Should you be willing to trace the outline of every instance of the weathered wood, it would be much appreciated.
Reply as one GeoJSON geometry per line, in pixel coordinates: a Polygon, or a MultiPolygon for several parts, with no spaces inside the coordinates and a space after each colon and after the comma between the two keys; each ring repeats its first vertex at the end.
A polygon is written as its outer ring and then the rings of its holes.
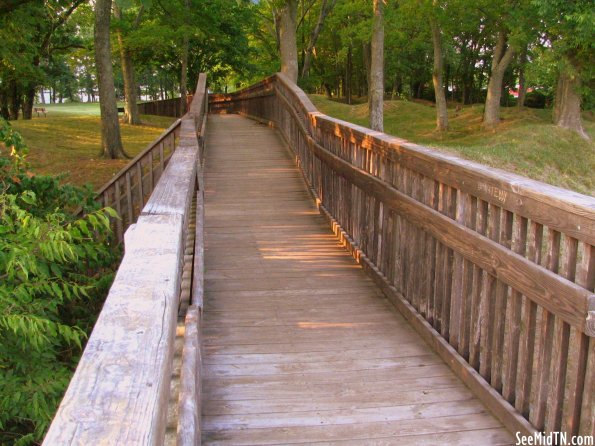
{"type": "MultiPolygon", "coordinates": [[[[124,236],[125,254],[110,291],[72,380],[44,441],[46,445],[90,444],[162,445],[165,437],[167,404],[169,393],[182,271],[185,249],[185,236],[190,204],[195,188],[198,141],[194,129],[194,117],[188,117],[193,131],[184,135],[184,145],[157,187],[159,193],[152,196],[144,213],[132,224],[143,203],[143,162],[148,158],[147,173],[151,191],[153,184],[153,152],[158,146],[160,153],[160,165],[164,166],[163,141],[169,139],[173,144],[178,123],[173,126],[125,169],[101,191],[102,203],[113,203],[121,215],[124,196],[126,201],[126,224],[130,225],[124,236]],[[180,169],[183,161],[191,166],[189,170],[180,169]],[[134,202],[136,194],[133,187],[138,187],[138,207],[134,202]],[[168,189],[175,197],[167,195],[168,189]],[[171,190],[174,183],[178,189],[171,190]],[[120,192],[123,184],[126,191],[120,192]],[[133,185],[133,174],[137,181],[133,185]]],[[[121,231],[123,227],[121,220],[117,227],[121,231]]]]}
{"type": "MultiPolygon", "coordinates": [[[[204,281],[205,277],[204,260],[204,190],[197,190],[196,215],[196,234],[194,250],[193,275],[192,286],[192,305],[202,309],[204,305],[204,281]]],[[[204,185],[198,185],[201,187],[204,185]]]]}
{"type": "Polygon", "coordinates": [[[183,185],[194,184],[197,172],[198,143],[194,129],[194,121],[190,119],[182,121],[182,131],[178,148],[174,153],[164,173],[164,175],[157,185],[142,212],[143,215],[148,214],[175,213],[182,214],[187,210],[192,199],[193,191],[183,185]],[[192,136],[194,139],[194,144],[192,144],[192,136]]]}
{"type": "Polygon", "coordinates": [[[595,231],[595,205],[590,197],[526,178],[512,173],[482,165],[420,146],[392,136],[375,132],[365,128],[318,113],[312,116],[315,126],[351,140],[360,145],[379,152],[393,161],[413,169],[427,176],[435,178],[439,177],[444,183],[528,218],[533,217],[543,224],[570,235],[580,240],[589,241],[595,231]]]}
{"type": "MultiPolygon", "coordinates": [[[[349,236],[335,224],[335,239],[313,202],[309,200],[291,156],[286,156],[280,138],[268,139],[271,130],[237,116],[224,115],[210,118],[206,180],[205,227],[206,294],[203,332],[204,348],[203,442],[209,444],[217,437],[227,444],[240,443],[248,438],[255,444],[287,444],[298,427],[313,441],[353,440],[386,436],[383,423],[394,422],[389,442],[406,435],[397,424],[408,425],[414,416],[424,428],[418,437],[433,441],[437,432],[458,432],[453,441],[474,441],[484,409],[430,350],[394,310],[343,247],[351,246],[349,236]],[[348,435],[359,423],[366,424],[367,437],[348,435]],[[327,429],[314,436],[310,430],[321,422],[327,429]],[[449,415],[453,424],[448,428],[439,420],[449,415]]],[[[361,233],[376,230],[380,236],[369,241],[388,274],[393,254],[390,241],[396,234],[393,214],[363,195],[362,210],[351,212],[358,200],[352,187],[321,164],[325,193],[324,199],[354,227],[361,223],[361,233]]],[[[484,443],[513,440],[501,427],[499,440],[484,435],[484,443]]],[[[332,148],[345,155],[346,147],[338,144],[332,148]]],[[[390,179],[386,170],[375,173],[390,179]]]]}
{"type": "Polygon", "coordinates": [[[126,252],[109,294],[71,382],[44,441],[45,445],[90,444],[161,444],[165,431],[165,410],[168,396],[174,333],[176,325],[180,267],[179,259],[183,252],[182,228],[183,218],[178,215],[152,215],[143,217],[126,232],[126,252]]]}
{"type": "Polygon", "coordinates": [[[128,164],[128,165],[121,170],[108,182],[97,191],[97,195],[101,195],[106,190],[120,178],[133,166],[135,166],[140,160],[145,158],[148,154],[152,152],[157,145],[166,138],[169,134],[174,132],[179,126],[182,120],[178,119],[167,128],[157,139],[152,142],[141,152],[132,159],[128,164]]]}
{"type": "Polygon", "coordinates": [[[438,212],[424,206],[369,174],[358,169],[311,141],[311,148],[316,155],[335,170],[339,174],[349,179],[359,187],[365,189],[422,228],[432,233],[435,238],[458,252],[465,257],[551,311],[557,314],[570,324],[582,330],[586,329],[586,317],[595,299],[592,293],[536,265],[511,251],[442,215],[438,212]]]}
{"type": "MultiPolygon", "coordinates": [[[[399,311],[409,322],[423,339],[434,349],[453,371],[481,400],[511,431],[517,431],[527,435],[531,435],[536,432],[529,422],[516,412],[514,408],[503,399],[501,395],[497,392],[459,355],[455,351],[451,345],[407,302],[403,295],[390,285],[382,274],[366,255],[360,251],[359,256],[360,262],[364,268],[368,272],[399,311]]],[[[321,206],[322,212],[340,231],[340,227],[327,210],[321,206]]],[[[358,247],[345,234],[345,238],[348,242],[350,250],[359,251],[358,247]]]]}
{"type": "Polygon", "coordinates": [[[589,432],[592,381],[588,381],[589,336],[595,335],[595,298],[591,281],[574,280],[574,270],[595,271],[595,263],[588,254],[595,240],[595,200],[587,197],[444,154],[323,115],[318,112],[303,92],[286,78],[275,75],[239,94],[215,97],[217,111],[238,113],[277,128],[293,152],[319,203],[331,214],[338,237],[358,260],[368,262],[403,299],[428,320],[477,371],[490,380],[491,386],[541,429],[589,432]],[[423,177],[423,194],[418,193],[416,180],[423,177]],[[348,247],[353,239],[361,250],[348,247]]]}
{"type": "Polygon", "coordinates": [[[200,424],[201,420],[201,372],[202,364],[201,341],[201,308],[191,305],[188,309],[185,320],[185,329],[180,382],[180,404],[177,433],[177,446],[195,446],[200,444],[201,434],[200,424]]]}

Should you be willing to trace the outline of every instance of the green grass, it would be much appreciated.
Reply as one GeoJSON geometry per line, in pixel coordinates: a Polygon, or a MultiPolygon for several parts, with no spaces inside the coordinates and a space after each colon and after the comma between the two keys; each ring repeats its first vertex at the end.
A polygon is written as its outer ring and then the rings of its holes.
{"type": "MultiPolygon", "coordinates": [[[[495,132],[481,129],[483,105],[466,106],[458,112],[449,108],[450,130],[443,134],[435,131],[435,108],[426,104],[400,100],[385,102],[385,132],[411,141],[488,165],[511,171],[551,184],[595,196],[595,143],[584,140],[574,133],[559,128],[551,124],[551,110],[501,108],[502,123],[495,132]]],[[[311,99],[320,111],[331,116],[368,127],[368,110],[366,104],[349,105],[330,100],[322,96],[312,94],[311,99]]],[[[595,123],[591,115],[586,112],[584,122],[587,133],[595,141],[595,123]]]]}
{"type": "MultiPolygon", "coordinates": [[[[96,189],[102,186],[118,171],[127,164],[129,160],[113,160],[105,159],[100,156],[101,144],[99,104],[72,103],[45,105],[48,110],[47,117],[35,117],[29,121],[20,120],[11,122],[14,128],[21,133],[30,150],[28,158],[34,172],[49,174],[67,174],[64,182],[80,185],[89,183],[96,189]]],[[[173,118],[142,115],[143,126],[133,126],[121,124],[122,141],[126,152],[131,156],[136,155],[161,134],[175,119],[173,118]]]]}
{"type": "MultiPolygon", "coordinates": [[[[35,107],[42,107],[46,108],[48,115],[55,114],[53,113],[80,115],[96,116],[100,116],[99,102],[88,103],[84,102],[67,102],[69,103],[53,104],[39,104],[35,107]]],[[[122,104],[118,103],[118,106],[123,106],[122,104]]]]}

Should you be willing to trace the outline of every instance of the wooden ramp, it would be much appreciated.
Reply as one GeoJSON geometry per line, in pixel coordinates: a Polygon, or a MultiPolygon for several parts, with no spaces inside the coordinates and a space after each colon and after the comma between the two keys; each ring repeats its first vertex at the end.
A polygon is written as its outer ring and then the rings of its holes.
{"type": "Polygon", "coordinates": [[[513,444],[513,438],[430,349],[397,312],[334,237],[309,195],[304,182],[281,138],[273,129],[236,115],[210,115],[207,138],[205,223],[206,265],[203,371],[203,443],[208,444],[401,444],[405,445],[466,444],[513,444]]]}

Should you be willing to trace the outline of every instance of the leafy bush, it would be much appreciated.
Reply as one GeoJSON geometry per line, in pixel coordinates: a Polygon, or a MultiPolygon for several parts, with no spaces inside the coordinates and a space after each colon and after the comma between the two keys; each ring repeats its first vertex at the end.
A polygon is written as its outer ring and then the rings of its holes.
{"type": "Polygon", "coordinates": [[[28,171],[25,160],[26,148],[18,135],[4,122],[0,121],[0,444],[30,444],[41,439],[53,416],[80,356],[86,335],[90,330],[112,279],[117,253],[111,246],[109,217],[116,217],[112,209],[93,209],[91,190],[60,185],[58,178],[34,175],[28,171]],[[84,217],[77,216],[75,211],[81,207],[87,211],[84,217]]]}

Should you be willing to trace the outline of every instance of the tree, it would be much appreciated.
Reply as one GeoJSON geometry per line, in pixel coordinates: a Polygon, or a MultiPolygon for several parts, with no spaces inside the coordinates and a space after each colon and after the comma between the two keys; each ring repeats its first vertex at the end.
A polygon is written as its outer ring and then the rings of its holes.
{"type": "MultiPolygon", "coordinates": [[[[430,23],[432,35],[433,51],[434,58],[433,65],[433,73],[432,77],[433,81],[435,96],[437,119],[436,117],[437,131],[446,131],[448,128],[448,120],[447,107],[443,76],[443,60],[442,41],[440,25],[436,16],[437,12],[433,10],[430,19],[430,23]]],[[[438,6],[436,0],[433,0],[433,6],[435,10],[438,6]]]]}
{"type": "Polygon", "coordinates": [[[312,54],[317,41],[324,24],[327,15],[331,12],[335,5],[337,0],[322,0],[319,16],[316,25],[312,30],[307,47],[305,51],[304,62],[302,68],[302,77],[307,77],[309,74],[312,54]]]}
{"type": "Polygon", "coordinates": [[[384,0],[373,0],[373,15],[372,28],[371,51],[370,83],[369,100],[369,110],[370,128],[379,131],[383,132],[383,109],[384,87],[384,13],[383,9],[384,5],[384,0]]]}
{"type": "Polygon", "coordinates": [[[110,244],[109,216],[116,217],[112,210],[97,210],[92,191],[63,184],[60,177],[38,176],[29,171],[26,161],[26,147],[21,137],[4,121],[0,119],[0,250],[0,403],[0,444],[30,445],[39,443],[56,410],[76,366],[86,338],[110,285],[118,255],[110,244]],[[75,215],[82,206],[86,215],[82,217],[75,215]]]}
{"type": "Polygon", "coordinates": [[[515,54],[515,49],[508,43],[508,32],[502,28],[498,33],[497,42],[493,52],[491,72],[488,84],[483,121],[484,128],[492,129],[496,127],[500,121],[499,115],[500,107],[500,102],[502,94],[502,84],[505,72],[512,61],[515,54]]]}
{"type": "MultiPolygon", "coordinates": [[[[188,68],[189,46],[189,35],[185,31],[183,38],[181,60],[180,92],[180,102],[182,114],[186,113],[188,104],[187,101],[187,80],[188,68]]],[[[185,0],[184,5],[186,11],[190,12],[190,0],[185,0]]],[[[185,16],[186,18],[189,14],[185,16]]]]}
{"type": "Polygon", "coordinates": [[[279,42],[279,49],[281,64],[281,72],[285,74],[292,82],[297,82],[298,74],[297,42],[296,35],[296,24],[298,0],[285,0],[280,8],[275,11],[275,21],[277,29],[279,42]]]}
{"type": "Polygon", "coordinates": [[[96,0],[95,11],[95,25],[94,32],[95,54],[98,81],[102,130],[102,156],[112,159],[128,157],[124,151],[122,145],[114,85],[114,81],[111,56],[110,37],[110,27],[112,0],[96,0]]]}
{"type": "MultiPolygon", "coordinates": [[[[137,87],[135,79],[135,74],[134,65],[131,52],[125,40],[123,28],[125,26],[122,9],[118,5],[114,5],[114,17],[118,20],[119,24],[116,30],[120,53],[121,65],[125,99],[124,121],[129,124],[138,125],[141,123],[137,103],[137,87]]],[[[132,26],[133,29],[138,27],[144,11],[144,5],[141,5],[132,26]]]]}
{"type": "Polygon", "coordinates": [[[558,62],[557,66],[558,76],[554,107],[553,120],[556,125],[574,131],[584,138],[589,139],[583,128],[581,114],[581,97],[583,84],[592,85],[594,76],[595,52],[592,45],[595,40],[595,31],[593,24],[595,13],[591,2],[587,0],[579,0],[568,2],[561,0],[533,0],[533,5],[537,8],[540,17],[544,22],[547,35],[551,43],[551,49],[554,53],[558,62]]]}

